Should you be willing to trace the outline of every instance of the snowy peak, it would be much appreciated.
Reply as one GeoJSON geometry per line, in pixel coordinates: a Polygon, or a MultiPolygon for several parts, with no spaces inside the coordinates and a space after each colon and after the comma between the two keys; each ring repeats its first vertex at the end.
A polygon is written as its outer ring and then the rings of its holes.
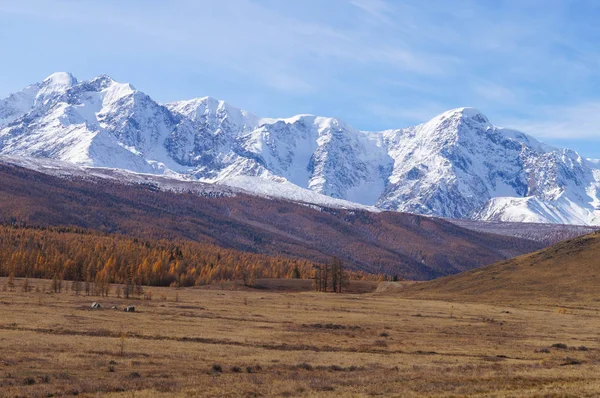
{"type": "MultiPolygon", "coordinates": [[[[19,112],[12,112],[11,118],[0,131],[0,153],[45,157],[91,166],[118,167],[147,172],[151,172],[165,167],[163,163],[150,163],[146,157],[153,157],[156,150],[165,158],[163,146],[171,127],[172,116],[169,111],[129,84],[118,83],[108,76],[102,75],[81,83],[69,73],[55,73],[40,83],[34,84],[26,89],[34,98],[27,103],[28,97],[23,95],[24,100],[19,112]]],[[[5,109],[0,102],[0,112],[5,109]]],[[[170,161],[171,166],[177,165],[170,161]]]]}
{"type": "Polygon", "coordinates": [[[0,100],[0,127],[13,122],[31,111],[36,107],[43,106],[54,98],[63,94],[71,87],[77,84],[77,80],[70,73],[62,72],[58,72],[49,76],[41,82],[30,85],[21,91],[10,95],[6,98],[0,100]]]}
{"type": "Polygon", "coordinates": [[[203,123],[213,127],[220,125],[225,123],[229,125],[241,128],[243,130],[249,130],[258,127],[260,122],[260,118],[249,112],[232,106],[224,101],[209,97],[202,97],[189,100],[173,102],[165,105],[170,111],[188,118],[195,123],[203,123]]]}
{"type": "Polygon", "coordinates": [[[458,108],[440,114],[436,116],[429,121],[416,127],[416,132],[431,141],[440,141],[447,144],[459,140],[467,140],[472,139],[472,134],[485,134],[494,129],[486,116],[474,108],[458,108]]]}
{"type": "Polygon", "coordinates": [[[71,73],[65,72],[57,72],[52,74],[43,80],[42,84],[48,87],[61,88],[67,88],[77,84],[77,80],[71,73]]]}
{"type": "Polygon", "coordinates": [[[0,127],[11,123],[31,110],[33,106],[37,93],[39,89],[37,85],[32,85],[19,92],[9,95],[7,98],[0,100],[0,127]]]}
{"type": "Polygon", "coordinates": [[[63,72],[57,72],[44,79],[40,85],[40,88],[35,97],[34,105],[42,105],[52,100],[55,96],[63,94],[70,88],[77,84],[77,79],[69,73],[63,72]]]}
{"type": "Polygon", "coordinates": [[[46,158],[84,165],[125,169],[133,172],[176,175],[205,182],[241,185],[262,195],[289,198],[304,197],[315,203],[325,203],[325,196],[383,209],[446,217],[488,220],[600,224],[600,164],[585,160],[574,151],[552,148],[521,132],[494,126],[486,116],[475,108],[465,107],[447,111],[418,126],[380,132],[362,132],[338,119],[304,114],[280,119],[260,117],[210,96],[162,104],[127,83],[119,83],[106,74],[81,82],[69,73],[59,72],[0,101],[0,155],[46,158]]]}
{"type": "Polygon", "coordinates": [[[449,119],[459,120],[488,125],[490,124],[489,120],[482,112],[475,108],[469,107],[461,107],[444,112],[438,115],[431,120],[431,122],[442,121],[449,119]]]}
{"type": "Polygon", "coordinates": [[[84,82],[82,82],[82,86],[88,91],[101,91],[108,88],[116,83],[114,79],[107,75],[103,74],[84,82]]]}

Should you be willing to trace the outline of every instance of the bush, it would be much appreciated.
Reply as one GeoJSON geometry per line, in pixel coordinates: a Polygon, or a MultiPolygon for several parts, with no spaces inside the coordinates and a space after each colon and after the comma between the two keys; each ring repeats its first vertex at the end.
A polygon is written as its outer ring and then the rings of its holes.
{"type": "Polygon", "coordinates": [[[231,369],[232,372],[237,373],[238,373],[242,372],[242,368],[238,366],[233,366],[231,369]]]}
{"type": "Polygon", "coordinates": [[[32,377],[28,377],[23,380],[23,385],[34,385],[36,382],[34,378],[32,377]]]}
{"type": "Polygon", "coordinates": [[[211,368],[212,372],[217,373],[222,373],[222,366],[219,364],[213,364],[211,368]]]}
{"type": "Polygon", "coordinates": [[[254,366],[247,366],[246,369],[247,373],[253,373],[258,372],[262,370],[262,367],[260,365],[256,365],[254,366]]]}
{"type": "Polygon", "coordinates": [[[567,357],[565,358],[565,362],[560,364],[559,366],[580,365],[583,364],[583,361],[578,360],[578,359],[567,357]]]}
{"type": "Polygon", "coordinates": [[[295,367],[298,369],[303,369],[308,371],[312,371],[313,370],[313,366],[305,362],[304,363],[298,364],[295,367]]]}

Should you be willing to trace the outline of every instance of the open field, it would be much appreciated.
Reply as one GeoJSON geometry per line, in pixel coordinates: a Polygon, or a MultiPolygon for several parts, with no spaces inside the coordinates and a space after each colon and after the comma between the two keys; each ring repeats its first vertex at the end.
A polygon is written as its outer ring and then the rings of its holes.
{"type": "MultiPolygon", "coordinates": [[[[78,296],[72,293],[0,292],[0,396],[101,396],[124,397],[169,396],[400,396],[498,396],[598,396],[600,392],[600,345],[598,340],[600,302],[572,303],[566,308],[559,305],[499,305],[400,298],[394,289],[364,294],[331,294],[271,289],[249,290],[221,290],[215,285],[210,289],[188,288],[184,289],[152,288],[152,301],[78,296]],[[130,313],[109,309],[113,306],[136,305],[136,312],[130,313]],[[90,303],[99,301],[104,308],[91,311],[90,303]]],[[[36,287],[49,286],[49,281],[29,280],[36,287]]]]}

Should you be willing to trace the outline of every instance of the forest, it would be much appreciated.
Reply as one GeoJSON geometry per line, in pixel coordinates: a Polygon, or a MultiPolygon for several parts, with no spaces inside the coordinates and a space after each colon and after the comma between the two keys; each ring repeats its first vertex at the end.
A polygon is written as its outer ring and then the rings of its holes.
{"type": "MultiPolygon", "coordinates": [[[[96,286],[105,286],[114,283],[131,285],[170,286],[195,286],[240,279],[250,285],[255,278],[314,278],[314,272],[324,265],[306,260],[280,256],[271,256],[228,249],[205,243],[181,240],[155,240],[141,239],[118,234],[110,234],[74,227],[31,227],[0,225],[0,277],[22,277],[94,282],[96,286]]],[[[373,279],[377,276],[361,272],[345,272],[348,279],[373,279]]]]}

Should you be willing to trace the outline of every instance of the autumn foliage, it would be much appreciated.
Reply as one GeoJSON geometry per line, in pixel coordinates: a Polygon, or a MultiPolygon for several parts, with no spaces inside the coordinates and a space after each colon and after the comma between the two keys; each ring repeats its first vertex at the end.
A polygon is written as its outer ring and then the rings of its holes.
{"type": "MultiPolygon", "coordinates": [[[[146,240],[115,234],[106,234],[78,228],[66,227],[31,228],[12,226],[0,226],[0,276],[28,277],[93,282],[98,286],[107,286],[114,282],[128,286],[141,285],[166,286],[189,286],[209,284],[214,282],[252,278],[312,278],[317,264],[303,259],[270,256],[223,248],[209,244],[188,241],[146,240]]],[[[366,278],[368,274],[352,273],[354,279],[366,278]]]]}

